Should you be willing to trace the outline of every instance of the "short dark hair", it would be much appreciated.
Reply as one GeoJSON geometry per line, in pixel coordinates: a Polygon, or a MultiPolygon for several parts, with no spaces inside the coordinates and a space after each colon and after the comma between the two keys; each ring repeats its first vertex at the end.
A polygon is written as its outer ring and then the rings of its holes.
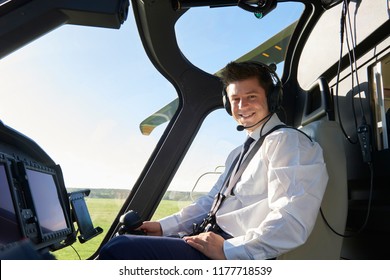
{"type": "Polygon", "coordinates": [[[267,96],[272,90],[275,85],[274,84],[271,73],[269,67],[260,63],[254,61],[236,62],[232,61],[225,66],[220,73],[220,77],[223,83],[225,88],[230,84],[237,81],[241,81],[250,78],[257,77],[259,84],[263,87],[265,91],[267,96]]]}

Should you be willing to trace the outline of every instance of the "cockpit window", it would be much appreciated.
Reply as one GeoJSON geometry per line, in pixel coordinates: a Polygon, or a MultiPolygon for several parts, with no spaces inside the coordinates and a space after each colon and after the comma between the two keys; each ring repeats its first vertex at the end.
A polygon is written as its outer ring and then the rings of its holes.
{"type": "Polygon", "coordinates": [[[91,189],[90,195],[86,199],[94,225],[102,227],[104,233],[83,244],[76,242],[73,249],[69,247],[54,252],[58,259],[85,259],[95,252],[122,206],[124,201],[153,151],[166,126],[162,125],[156,128],[150,136],[143,135],[140,130],[140,123],[154,112],[163,107],[177,97],[174,87],[154,68],[141,44],[134,19],[129,18],[119,30],[69,25],[65,25],[43,36],[0,60],[0,118],[1,122],[31,138],[61,167],[66,187],[69,192],[79,189],[91,189]]]}
{"type": "MultiPolygon", "coordinates": [[[[303,11],[304,7],[301,3],[293,2],[278,3],[276,8],[262,18],[258,18],[255,14],[235,6],[234,7],[216,8],[202,7],[192,8],[185,13],[178,21],[176,25],[176,30],[178,43],[181,50],[188,60],[201,69],[210,73],[215,73],[225,66],[227,62],[234,60],[257,60],[268,64],[273,63],[279,64],[283,62],[290,39],[297,22],[303,11]]],[[[278,67],[279,72],[283,67],[278,67]]]]}

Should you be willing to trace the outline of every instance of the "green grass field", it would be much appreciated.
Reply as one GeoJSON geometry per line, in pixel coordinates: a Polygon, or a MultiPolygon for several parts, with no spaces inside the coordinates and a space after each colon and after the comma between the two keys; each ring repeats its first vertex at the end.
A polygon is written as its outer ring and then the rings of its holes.
{"type": "MultiPolygon", "coordinates": [[[[70,260],[87,259],[94,253],[99,246],[116,215],[121,207],[124,200],[118,199],[86,198],[86,201],[95,227],[99,226],[103,229],[103,233],[92,239],[82,244],[78,241],[72,245],[60,250],[54,252],[55,257],[60,260],[70,260]]],[[[151,220],[156,220],[176,212],[191,202],[187,201],[182,201],[162,200],[162,201],[155,214],[151,220]]]]}

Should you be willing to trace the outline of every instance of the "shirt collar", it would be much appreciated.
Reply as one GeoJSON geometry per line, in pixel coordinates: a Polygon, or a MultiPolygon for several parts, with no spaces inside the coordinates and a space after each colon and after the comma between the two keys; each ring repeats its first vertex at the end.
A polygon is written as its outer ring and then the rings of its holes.
{"type": "Polygon", "coordinates": [[[251,137],[253,138],[257,141],[260,137],[260,132],[264,135],[274,127],[277,125],[283,124],[280,120],[276,113],[274,113],[268,121],[261,125],[253,131],[247,134],[251,137]]]}

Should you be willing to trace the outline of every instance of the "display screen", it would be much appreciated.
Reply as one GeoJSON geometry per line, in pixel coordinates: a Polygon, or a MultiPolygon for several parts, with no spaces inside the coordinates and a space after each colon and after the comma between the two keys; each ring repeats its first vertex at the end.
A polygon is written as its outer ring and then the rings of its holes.
{"type": "Polygon", "coordinates": [[[11,243],[19,240],[22,238],[19,226],[18,225],[18,220],[15,211],[14,203],[12,198],[10,189],[11,185],[9,181],[9,176],[7,176],[7,167],[4,163],[0,162],[0,245],[11,243]]]}
{"type": "Polygon", "coordinates": [[[72,206],[74,216],[78,225],[80,234],[79,237],[79,242],[83,243],[101,233],[103,230],[99,227],[94,228],[84,197],[89,195],[90,190],[81,190],[83,191],[78,191],[71,193],[69,198],[72,206]]]}
{"type": "Polygon", "coordinates": [[[41,229],[43,235],[68,228],[62,205],[60,201],[56,184],[54,175],[30,169],[26,169],[31,194],[35,208],[36,213],[41,229]]]}
{"type": "Polygon", "coordinates": [[[92,221],[88,210],[85,201],[81,195],[79,195],[79,196],[75,198],[71,197],[71,201],[73,208],[79,227],[80,232],[87,235],[95,231],[94,230],[94,229],[92,221]]]}

